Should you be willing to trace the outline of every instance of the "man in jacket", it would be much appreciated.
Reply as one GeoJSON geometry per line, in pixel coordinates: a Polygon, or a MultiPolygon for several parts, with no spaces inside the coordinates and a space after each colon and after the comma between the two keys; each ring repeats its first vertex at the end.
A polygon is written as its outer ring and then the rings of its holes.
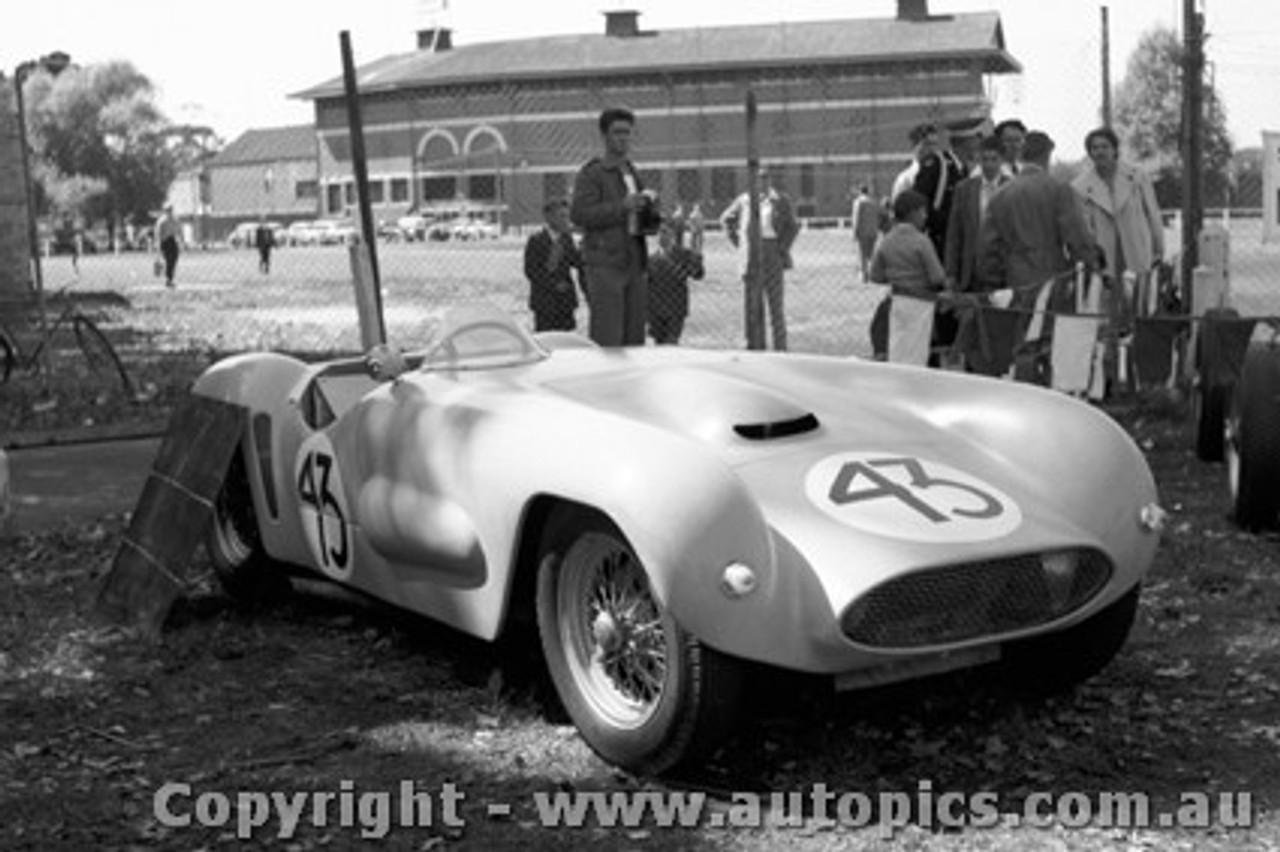
{"type": "Polygon", "coordinates": [[[565,199],[553,199],[544,205],[545,227],[530,236],[526,244],[524,254],[524,272],[529,285],[529,308],[534,316],[534,332],[554,330],[571,331],[576,328],[575,311],[578,305],[575,282],[576,270],[581,270],[582,260],[570,229],[568,203],[565,199]]]}
{"type": "Polygon", "coordinates": [[[774,349],[781,352],[787,350],[787,336],[784,293],[784,272],[792,266],[790,251],[800,230],[790,198],[772,185],[769,169],[761,165],[757,173],[757,207],[759,214],[758,226],[753,220],[750,193],[744,193],[738,196],[721,215],[720,220],[739,254],[739,269],[746,290],[745,303],[745,324],[748,349],[759,350],[766,349],[764,317],[767,303],[774,349]],[[758,255],[754,247],[757,240],[760,247],[758,255]]]}
{"type": "Polygon", "coordinates": [[[1018,175],[991,198],[983,224],[979,265],[981,276],[993,288],[1014,288],[1013,307],[1030,307],[1036,298],[1038,286],[1055,279],[1065,280],[1078,261],[1091,268],[1097,260],[1095,243],[1087,230],[1074,192],[1069,185],[1052,177],[1047,170],[1054,145],[1048,134],[1032,130],[1026,136],[1018,175]]]}
{"type": "Polygon", "coordinates": [[[647,314],[647,260],[646,235],[655,231],[659,218],[655,194],[645,191],[629,156],[634,115],[629,109],[616,107],[603,110],[598,121],[605,153],[584,164],[575,180],[570,219],[583,230],[581,249],[590,315],[589,332],[591,339],[603,346],[644,345],[647,314]]]}
{"type": "Polygon", "coordinates": [[[980,227],[991,198],[1009,180],[1002,170],[1002,145],[998,138],[993,135],[984,138],[979,145],[978,156],[979,173],[961,180],[955,189],[946,235],[944,265],[950,285],[958,292],[982,291],[978,271],[980,227]]]}

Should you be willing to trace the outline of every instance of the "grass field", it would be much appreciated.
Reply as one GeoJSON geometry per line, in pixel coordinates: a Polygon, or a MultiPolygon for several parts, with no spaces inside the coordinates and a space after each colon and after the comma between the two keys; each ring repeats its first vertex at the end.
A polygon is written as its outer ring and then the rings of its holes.
{"type": "MultiPolygon", "coordinates": [[[[93,255],[81,258],[78,275],[66,256],[46,259],[44,268],[47,293],[69,293],[91,309],[124,358],[142,391],[165,400],[180,395],[195,375],[213,359],[235,351],[274,349],[321,356],[360,348],[347,248],[339,247],[282,248],[275,253],[270,276],[258,272],[256,251],[220,248],[184,252],[173,290],[152,274],[152,256],[143,254],[93,255]]],[[[522,266],[523,240],[512,235],[495,241],[378,245],[388,338],[408,350],[424,344],[445,309],[468,301],[487,300],[530,324],[522,266]]],[[[858,283],[852,237],[846,229],[803,231],[794,250],[795,268],[787,274],[786,301],[790,349],[800,352],[867,356],[870,352],[867,326],[884,288],[858,283]]],[[[112,404],[110,384],[87,376],[68,334],[55,346],[54,387],[9,384],[0,388],[0,428],[23,429],[137,418],[139,410],[127,402],[112,404]],[[47,410],[47,396],[87,401],[87,415],[73,403],[47,410]]],[[[743,347],[743,291],[734,251],[721,233],[707,234],[706,280],[692,283],[691,308],[682,344],[707,348],[743,347]]],[[[1233,221],[1230,282],[1232,303],[1246,316],[1280,315],[1280,243],[1262,244],[1258,220],[1233,221]]],[[[586,306],[578,309],[579,329],[587,327],[586,306]]]]}

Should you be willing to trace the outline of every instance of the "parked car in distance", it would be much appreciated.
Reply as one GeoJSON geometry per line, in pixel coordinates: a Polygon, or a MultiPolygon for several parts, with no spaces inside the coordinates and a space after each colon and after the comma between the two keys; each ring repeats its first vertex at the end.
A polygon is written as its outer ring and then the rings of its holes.
{"type": "Polygon", "coordinates": [[[400,217],[396,220],[395,224],[402,233],[406,241],[422,241],[427,239],[427,232],[432,223],[432,219],[424,215],[411,213],[400,217]]]}
{"type": "Polygon", "coordinates": [[[455,223],[451,229],[451,236],[458,240],[470,240],[497,239],[500,235],[500,229],[498,225],[482,219],[467,219],[455,223]]]}
{"type": "Polygon", "coordinates": [[[300,220],[292,223],[284,230],[283,241],[286,245],[295,246],[315,245],[319,244],[320,238],[319,223],[313,220],[300,220]]]}

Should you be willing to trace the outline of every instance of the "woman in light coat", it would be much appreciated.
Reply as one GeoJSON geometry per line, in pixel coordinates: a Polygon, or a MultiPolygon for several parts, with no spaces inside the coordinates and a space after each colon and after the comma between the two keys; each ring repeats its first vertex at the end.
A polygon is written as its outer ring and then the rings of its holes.
{"type": "Polygon", "coordinates": [[[1071,183],[1082,204],[1084,219],[1098,246],[1106,255],[1102,272],[1118,282],[1125,271],[1131,271],[1140,278],[1163,258],[1163,224],[1151,180],[1142,170],[1119,161],[1119,139],[1111,128],[1101,127],[1086,135],[1085,145],[1091,164],[1071,183]]]}

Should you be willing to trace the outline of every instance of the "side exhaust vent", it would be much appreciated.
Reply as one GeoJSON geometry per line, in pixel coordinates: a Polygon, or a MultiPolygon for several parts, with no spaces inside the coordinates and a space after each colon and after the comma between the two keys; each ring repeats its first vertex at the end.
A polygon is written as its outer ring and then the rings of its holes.
{"type": "Polygon", "coordinates": [[[814,431],[819,427],[819,422],[813,414],[808,413],[799,417],[786,420],[746,424],[736,424],[733,428],[738,435],[749,440],[770,440],[802,434],[814,431]]]}

